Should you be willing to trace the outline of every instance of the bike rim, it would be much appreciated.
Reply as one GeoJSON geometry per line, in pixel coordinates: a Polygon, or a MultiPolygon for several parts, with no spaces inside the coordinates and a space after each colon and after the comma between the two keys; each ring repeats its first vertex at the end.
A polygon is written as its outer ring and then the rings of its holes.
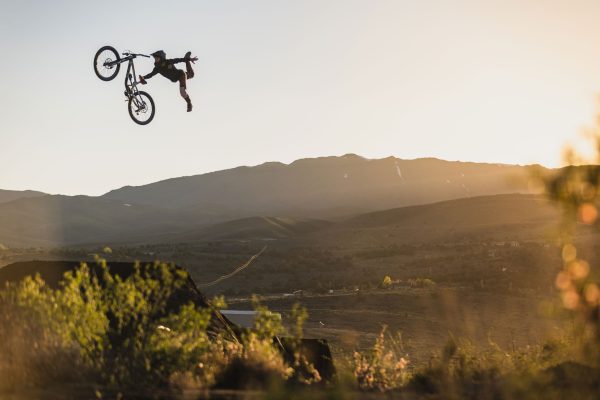
{"type": "Polygon", "coordinates": [[[131,111],[133,116],[140,122],[146,122],[152,118],[153,110],[152,103],[148,100],[144,100],[143,96],[137,95],[132,98],[131,111]]]}
{"type": "Polygon", "coordinates": [[[114,52],[110,50],[105,50],[98,54],[96,65],[96,69],[101,76],[105,78],[111,77],[114,73],[114,71],[117,65],[105,65],[111,62],[116,61],[114,52]]]}

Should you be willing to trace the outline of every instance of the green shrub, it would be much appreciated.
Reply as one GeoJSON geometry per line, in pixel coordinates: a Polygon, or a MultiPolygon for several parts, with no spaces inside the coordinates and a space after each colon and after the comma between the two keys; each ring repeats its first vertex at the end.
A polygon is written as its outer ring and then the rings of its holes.
{"type": "Polygon", "coordinates": [[[27,386],[43,386],[49,383],[82,382],[120,388],[127,387],[145,388],[168,387],[181,388],[185,387],[204,388],[212,386],[233,365],[242,363],[244,371],[257,371],[256,375],[275,376],[283,381],[291,376],[291,367],[284,362],[281,354],[273,344],[273,335],[282,332],[281,321],[266,309],[257,305],[258,317],[256,329],[243,334],[241,342],[220,336],[210,336],[207,330],[213,309],[198,307],[191,303],[181,306],[176,312],[166,313],[167,304],[172,294],[186,283],[187,275],[183,271],[164,264],[157,263],[144,269],[137,265],[133,274],[124,279],[111,274],[106,264],[102,264],[101,282],[84,263],[75,271],[66,273],[59,289],[50,289],[39,276],[27,278],[18,284],[9,285],[0,292],[0,390],[11,390],[27,386]]]}
{"type": "Polygon", "coordinates": [[[383,288],[387,288],[391,287],[391,286],[393,282],[391,278],[391,277],[386,275],[383,280],[381,284],[382,289],[383,288]]]}

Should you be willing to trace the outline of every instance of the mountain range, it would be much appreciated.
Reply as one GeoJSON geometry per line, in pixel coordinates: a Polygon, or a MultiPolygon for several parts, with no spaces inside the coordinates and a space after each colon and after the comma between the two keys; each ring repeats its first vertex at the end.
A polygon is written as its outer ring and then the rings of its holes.
{"type": "Polygon", "coordinates": [[[38,197],[46,195],[46,194],[41,192],[29,190],[23,191],[8,190],[4,190],[0,189],[0,203],[12,202],[11,201],[25,198],[29,198],[38,197]]]}
{"type": "Polygon", "coordinates": [[[170,179],[136,187],[128,186],[111,191],[99,197],[50,195],[39,192],[0,191],[0,243],[10,246],[61,246],[66,245],[190,241],[247,236],[248,232],[263,232],[263,236],[277,238],[323,229],[333,223],[353,221],[372,217],[358,216],[378,211],[436,203],[456,199],[515,193],[533,193],[529,181],[532,166],[447,161],[431,158],[404,160],[396,158],[367,159],[351,153],[340,157],[326,157],[298,160],[288,164],[271,162],[252,167],[241,167],[198,175],[170,179]]]}

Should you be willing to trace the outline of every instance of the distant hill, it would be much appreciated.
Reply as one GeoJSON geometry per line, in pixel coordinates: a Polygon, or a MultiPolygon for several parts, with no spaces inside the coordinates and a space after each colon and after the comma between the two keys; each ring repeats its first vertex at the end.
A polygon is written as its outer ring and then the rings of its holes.
{"type": "Polygon", "coordinates": [[[24,191],[4,190],[0,189],[0,203],[4,203],[16,200],[22,198],[27,198],[45,196],[46,194],[41,192],[29,190],[24,191]]]}
{"type": "Polygon", "coordinates": [[[467,240],[474,238],[512,238],[516,240],[528,237],[540,238],[556,226],[559,212],[540,195],[506,195],[484,196],[451,200],[425,205],[404,207],[363,214],[336,222],[314,219],[264,216],[243,218],[210,225],[199,224],[182,211],[84,196],[48,196],[18,200],[0,205],[0,243],[14,247],[101,244],[121,244],[199,242],[226,240],[270,240],[327,245],[341,243],[357,247],[388,244],[467,240]]]}
{"type": "Polygon", "coordinates": [[[83,196],[48,196],[25,198],[0,204],[0,243],[10,246],[53,246],[96,243],[132,242],[139,237],[149,238],[153,234],[180,230],[183,223],[187,227],[194,224],[174,211],[158,209],[154,207],[141,205],[133,205],[113,200],[83,196]]]}
{"type": "Polygon", "coordinates": [[[506,225],[553,221],[558,216],[556,208],[543,196],[510,194],[510,195],[483,196],[453,200],[423,205],[399,208],[363,214],[345,221],[343,225],[349,227],[363,227],[367,228],[402,224],[404,226],[436,226],[440,227],[451,226],[459,227],[464,226],[506,225]]]}
{"type": "Polygon", "coordinates": [[[464,241],[507,240],[537,240],[551,238],[556,231],[560,217],[560,211],[544,197],[539,195],[529,195],[511,194],[507,195],[484,196],[445,201],[431,204],[399,208],[364,214],[351,218],[314,235],[312,240],[322,243],[342,242],[351,247],[382,246],[399,244],[459,242],[464,241]]]}
{"type": "Polygon", "coordinates": [[[293,243],[298,242],[333,245],[353,243],[355,247],[404,243],[421,243],[489,239],[508,240],[541,239],[553,233],[556,228],[560,213],[547,199],[539,195],[509,194],[505,195],[483,196],[451,200],[424,205],[404,207],[363,214],[337,222],[309,219],[299,219],[275,217],[255,217],[239,219],[200,228],[179,234],[170,234],[154,239],[165,242],[198,242],[218,240],[279,240],[293,243]]]}
{"type": "Polygon", "coordinates": [[[209,225],[198,223],[185,212],[145,205],[124,203],[120,201],[84,196],[48,196],[20,199],[0,205],[0,243],[13,247],[23,247],[38,246],[46,247],[70,245],[135,243],[152,242],[184,242],[231,239],[280,239],[310,232],[328,226],[329,222],[320,220],[273,217],[251,217],[209,225]]]}
{"type": "MultiPolygon", "coordinates": [[[[530,167],[446,161],[431,158],[411,160],[403,160],[392,157],[371,160],[351,154],[345,156],[302,159],[289,164],[267,163],[253,167],[242,167],[195,176],[175,178],[138,187],[127,187],[112,191],[100,197],[47,195],[37,192],[0,191],[0,243],[13,247],[70,245],[219,240],[224,239],[278,239],[303,237],[334,229],[358,229],[354,224],[372,219],[389,221],[403,217],[403,225],[419,217],[429,218],[427,224],[440,226],[446,219],[476,211],[475,208],[459,210],[461,202],[456,210],[446,211],[441,204],[433,208],[414,208],[345,220],[361,214],[463,198],[515,193],[529,193],[530,167]],[[430,216],[420,214],[421,210],[429,210],[430,216]],[[338,227],[333,221],[347,221],[338,227]]],[[[489,212],[501,220],[504,214],[488,205],[489,212]]],[[[502,202],[496,207],[518,206],[502,202]]]]}
{"type": "Polygon", "coordinates": [[[272,240],[292,238],[297,236],[309,234],[313,232],[322,230],[334,224],[328,221],[311,219],[300,219],[276,217],[250,217],[221,223],[184,232],[180,234],[166,235],[161,238],[153,238],[156,240],[167,242],[192,242],[216,240],[236,239],[253,240],[272,240]]]}
{"type": "Polygon", "coordinates": [[[527,181],[529,174],[528,167],[508,165],[445,161],[431,158],[411,160],[404,160],[392,157],[380,159],[368,159],[352,154],[339,157],[327,157],[297,160],[289,165],[273,162],[253,167],[242,167],[194,176],[175,178],[136,187],[129,186],[109,192],[102,197],[134,204],[143,204],[174,209],[181,209],[201,220],[216,222],[259,215],[284,215],[293,217],[326,219],[344,217],[359,213],[466,197],[510,193],[530,193],[527,181]]]}

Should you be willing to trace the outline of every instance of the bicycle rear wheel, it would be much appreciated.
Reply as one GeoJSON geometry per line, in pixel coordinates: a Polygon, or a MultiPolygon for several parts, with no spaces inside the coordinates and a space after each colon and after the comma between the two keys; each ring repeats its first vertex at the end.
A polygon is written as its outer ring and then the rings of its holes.
{"type": "Polygon", "coordinates": [[[120,63],[115,65],[105,65],[111,62],[120,60],[120,57],[116,49],[110,46],[104,46],[98,50],[94,58],[94,70],[99,79],[106,81],[110,81],[116,77],[120,69],[120,63]]]}
{"type": "Polygon", "coordinates": [[[129,114],[133,121],[141,125],[145,125],[151,122],[154,117],[155,113],[155,107],[154,102],[150,95],[143,91],[139,91],[138,93],[130,97],[128,104],[129,114]]]}

